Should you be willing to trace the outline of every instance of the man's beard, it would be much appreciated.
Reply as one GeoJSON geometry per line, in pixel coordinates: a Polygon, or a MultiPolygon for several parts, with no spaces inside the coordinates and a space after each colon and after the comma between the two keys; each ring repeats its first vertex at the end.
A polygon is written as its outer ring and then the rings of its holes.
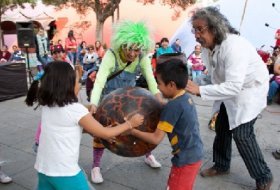
{"type": "Polygon", "coordinates": [[[204,46],[205,44],[205,40],[204,40],[200,38],[196,38],[196,41],[202,45],[200,46],[204,46]]]}

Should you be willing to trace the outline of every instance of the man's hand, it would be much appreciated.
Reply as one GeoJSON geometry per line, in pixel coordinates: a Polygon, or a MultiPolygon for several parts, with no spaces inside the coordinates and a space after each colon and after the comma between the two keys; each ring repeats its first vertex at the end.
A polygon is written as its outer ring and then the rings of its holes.
{"type": "Polygon", "coordinates": [[[206,69],[202,72],[206,75],[208,74],[208,70],[206,69]]]}
{"type": "Polygon", "coordinates": [[[190,80],[188,80],[187,87],[185,89],[186,91],[194,95],[200,96],[200,93],[199,86],[192,81],[190,80]]]}
{"type": "Polygon", "coordinates": [[[95,114],[97,109],[97,106],[93,104],[91,104],[89,110],[89,111],[91,114],[95,114]]]}

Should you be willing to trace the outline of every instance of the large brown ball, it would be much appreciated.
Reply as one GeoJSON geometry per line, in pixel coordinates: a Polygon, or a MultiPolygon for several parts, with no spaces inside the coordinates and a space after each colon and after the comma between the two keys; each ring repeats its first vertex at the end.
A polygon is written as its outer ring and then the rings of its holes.
{"type": "MultiPolygon", "coordinates": [[[[125,122],[124,118],[130,118],[133,114],[138,113],[142,114],[144,117],[144,123],[136,129],[147,132],[154,132],[156,128],[159,121],[160,114],[162,106],[151,93],[147,90],[142,88],[137,87],[133,88],[129,87],[127,88],[120,88],[112,92],[106,96],[101,102],[96,112],[95,118],[104,126],[108,126],[111,125],[115,126],[117,123],[121,123],[125,122]]],[[[118,155],[128,157],[136,157],[144,155],[148,152],[154,149],[157,146],[145,142],[131,135],[121,135],[117,137],[115,143],[110,143],[106,140],[102,140],[103,144],[107,148],[112,152],[118,155]]]]}

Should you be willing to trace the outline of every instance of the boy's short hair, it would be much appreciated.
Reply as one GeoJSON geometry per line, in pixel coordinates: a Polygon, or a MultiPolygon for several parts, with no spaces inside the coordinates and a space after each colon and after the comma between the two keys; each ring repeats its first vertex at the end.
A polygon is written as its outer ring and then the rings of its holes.
{"type": "Polygon", "coordinates": [[[175,52],[177,53],[167,53],[163,54],[158,57],[157,58],[156,62],[158,63],[156,64],[160,64],[167,61],[168,60],[170,60],[174,58],[176,59],[180,59],[186,66],[187,64],[187,62],[188,60],[185,54],[183,53],[179,53],[175,52]]]}
{"type": "Polygon", "coordinates": [[[77,96],[76,98],[74,87],[75,89],[76,78],[76,74],[75,72],[69,63],[61,61],[54,61],[47,64],[47,65],[44,70],[45,71],[43,77],[42,77],[40,86],[38,90],[38,101],[40,105],[51,107],[57,106],[61,107],[78,101],[77,96]]]}
{"type": "Polygon", "coordinates": [[[188,72],[186,67],[183,61],[182,60],[175,57],[161,63],[156,66],[156,74],[160,74],[162,81],[166,84],[167,84],[172,81],[175,83],[178,89],[184,89],[186,86],[188,79],[188,72]]]}

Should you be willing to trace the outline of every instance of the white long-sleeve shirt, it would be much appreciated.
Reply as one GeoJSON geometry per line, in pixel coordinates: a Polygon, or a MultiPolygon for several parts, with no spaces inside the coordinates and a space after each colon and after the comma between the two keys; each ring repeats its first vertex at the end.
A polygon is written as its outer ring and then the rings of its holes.
{"type": "Polygon", "coordinates": [[[218,111],[222,102],[224,102],[227,112],[229,121],[230,129],[233,129],[241,124],[248,122],[255,118],[266,106],[266,99],[269,86],[269,79],[268,70],[253,46],[244,38],[230,33],[224,41],[223,41],[221,45],[216,45],[213,51],[204,48],[202,52],[203,54],[204,61],[211,77],[212,85],[200,86],[200,93],[203,100],[214,100],[213,110],[214,112],[218,111]]]}

